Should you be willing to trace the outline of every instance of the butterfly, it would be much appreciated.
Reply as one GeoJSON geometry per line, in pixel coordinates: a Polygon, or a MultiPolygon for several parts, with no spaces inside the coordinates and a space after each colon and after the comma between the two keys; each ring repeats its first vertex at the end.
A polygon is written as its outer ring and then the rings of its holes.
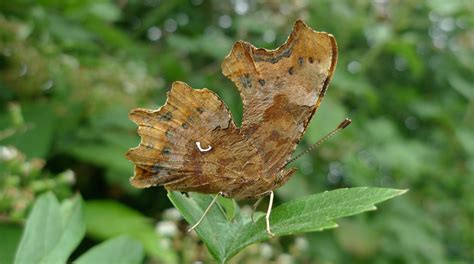
{"type": "MultiPolygon", "coordinates": [[[[196,192],[216,195],[202,217],[192,228],[197,226],[219,195],[237,199],[252,199],[270,195],[270,204],[266,215],[267,231],[272,236],[269,222],[274,190],[286,183],[296,170],[287,166],[312,117],[323,99],[335,69],[337,61],[337,47],[335,39],[331,34],[314,31],[299,19],[294,25],[292,32],[284,44],[275,50],[257,48],[247,42],[239,41],[234,44],[232,50],[222,63],[222,71],[237,87],[243,102],[243,113],[242,124],[239,128],[235,123],[227,106],[215,93],[207,89],[194,89],[182,82],[174,82],[164,105],[157,110],[139,108],[131,110],[129,118],[138,125],[138,134],[142,137],[139,146],[131,149],[126,153],[126,157],[135,164],[134,176],[130,180],[132,185],[138,188],[160,185],[169,190],[184,192],[196,192]]],[[[345,120],[333,132],[344,128],[350,121],[345,120]]]]}

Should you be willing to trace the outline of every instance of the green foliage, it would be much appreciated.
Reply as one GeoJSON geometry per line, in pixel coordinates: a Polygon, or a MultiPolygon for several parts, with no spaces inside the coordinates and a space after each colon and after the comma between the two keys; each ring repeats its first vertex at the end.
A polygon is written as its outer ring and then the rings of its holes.
{"type": "Polygon", "coordinates": [[[143,248],[142,248],[141,244],[132,239],[125,236],[121,236],[116,238],[108,240],[92,248],[88,251],[75,260],[74,263],[82,264],[101,263],[110,263],[133,264],[137,264],[141,263],[144,256],[143,248]]]}
{"type": "Polygon", "coordinates": [[[18,247],[15,259],[15,264],[28,263],[65,263],[70,255],[82,239],[85,234],[85,225],[83,219],[82,202],[80,197],[76,197],[70,200],[67,200],[60,204],[52,193],[46,193],[38,198],[27,221],[21,241],[18,247]]]}
{"type": "MultiPolygon", "coordinates": [[[[28,218],[24,232],[17,250],[14,263],[66,263],[71,254],[85,235],[86,225],[84,221],[83,204],[82,200],[79,196],[63,201],[60,205],[56,197],[51,193],[47,193],[40,196],[36,201],[28,218]]],[[[94,247],[75,260],[74,263],[141,263],[144,255],[142,245],[127,236],[121,236],[106,241],[94,247]]]]}
{"type": "MultiPolygon", "coordinates": [[[[297,151],[303,150],[347,116],[353,120],[353,125],[317,150],[295,162],[298,172],[286,185],[276,191],[276,205],[326,190],[354,186],[375,186],[411,190],[406,195],[387,204],[377,214],[366,214],[339,221],[341,228],[294,237],[287,236],[248,246],[229,262],[258,263],[291,261],[305,263],[427,263],[472,262],[474,203],[474,102],[473,92],[474,60],[473,46],[474,26],[472,1],[411,0],[407,1],[239,1],[114,1],[2,0],[0,4],[0,237],[13,243],[0,243],[0,258],[10,259],[23,220],[40,193],[52,190],[61,201],[79,191],[84,198],[88,236],[95,243],[123,234],[138,240],[147,256],[156,261],[160,247],[179,262],[211,261],[196,237],[187,233],[180,218],[168,216],[170,204],[162,187],[141,191],[131,188],[128,179],[134,170],[123,154],[127,149],[138,144],[135,125],[127,119],[127,112],[134,107],[159,108],[173,81],[182,80],[197,88],[207,87],[217,92],[229,106],[236,121],[241,119],[241,100],[231,83],[220,75],[220,63],[234,41],[242,39],[261,47],[274,48],[284,41],[295,19],[301,18],[315,29],[332,33],[337,39],[339,50],[337,71],[323,102],[297,151]],[[105,229],[102,219],[120,221],[120,213],[104,210],[89,214],[88,204],[111,200],[133,209],[133,213],[121,211],[125,216],[140,219],[138,229],[151,231],[155,223],[161,234],[145,239],[125,230],[116,222],[105,229]],[[93,233],[91,227],[98,225],[104,230],[93,233]],[[160,242],[158,247],[149,247],[157,238],[160,242]]],[[[233,201],[224,200],[227,218],[236,221],[240,214],[233,201]]],[[[74,256],[86,250],[80,246],[74,256]]]]}
{"type": "MultiPolygon", "coordinates": [[[[329,229],[337,227],[335,220],[342,217],[348,216],[375,209],[375,204],[402,194],[407,191],[400,190],[377,188],[352,188],[350,189],[341,189],[305,197],[280,205],[272,210],[270,225],[274,234],[278,236],[329,229]]],[[[208,213],[203,221],[197,226],[196,231],[207,246],[209,251],[219,263],[224,263],[248,245],[268,239],[270,238],[265,229],[265,218],[261,217],[254,222],[251,221],[250,216],[240,214],[238,208],[235,216],[231,222],[226,214],[215,205],[208,213]]],[[[191,192],[189,199],[178,192],[169,192],[168,196],[190,224],[196,223],[210,204],[212,197],[191,192]]]]}
{"type": "Polygon", "coordinates": [[[0,247],[0,258],[3,263],[13,263],[17,246],[18,246],[20,239],[21,239],[22,229],[19,225],[15,224],[7,223],[0,223],[0,233],[2,236],[2,243],[0,247]]]}
{"type": "Polygon", "coordinates": [[[169,250],[160,244],[161,237],[155,232],[154,227],[151,221],[140,213],[119,203],[112,201],[94,201],[92,200],[85,203],[85,220],[87,224],[87,233],[93,238],[103,240],[126,234],[140,242],[148,254],[158,259],[162,259],[167,263],[176,263],[176,256],[169,250]]]}

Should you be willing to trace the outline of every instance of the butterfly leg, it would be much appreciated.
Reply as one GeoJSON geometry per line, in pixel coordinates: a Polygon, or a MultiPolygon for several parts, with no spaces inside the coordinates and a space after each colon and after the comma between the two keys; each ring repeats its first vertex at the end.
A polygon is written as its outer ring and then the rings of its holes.
{"type": "Polygon", "coordinates": [[[254,216],[256,209],[263,199],[263,197],[260,197],[255,203],[252,208],[251,218],[252,222],[256,223],[255,222],[254,216]]]}
{"type": "Polygon", "coordinates": [[[274,192],[272,191],[270,191],[270,197],[269,204],[265,218],[266,220],[266,230],[268,234],[272,237],[276,235],[273,233],[272,232],[270,228],[270,216],[272,208],[274,196],[274,192]]]}
{"type": "Polygon", "coordinates": [[[212,206],[217,200],[217,198],[221,195],[223,195],[223,192],[219,192],[219,193],[215,195],[213,199],[200,218],[192,227],[187,230],[189,232],[196,228],[201,222],[209,211],[212,206]]]}

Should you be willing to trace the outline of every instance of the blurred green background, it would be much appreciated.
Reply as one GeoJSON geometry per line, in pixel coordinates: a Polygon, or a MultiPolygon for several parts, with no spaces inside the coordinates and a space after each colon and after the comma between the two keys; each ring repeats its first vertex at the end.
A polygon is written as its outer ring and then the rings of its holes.
{"type": "Polygon", "coordinates": [[[3,241],[0,252],[0,259],[9,260],[19,238],[28,210],[39,194],[51,189],[61,200],[79,192],[85,200],[87,237],[73,255],[78,255],[104,239],[125,233],[139,238],[145,248],[148,263],[212,261],[196,235],[185,233],[186,225],[172,207],[163,188],[133,189],[128,182],[134,167],[124,157],[125,151],[139,143],[135,125],[127,118],[128,110],[137,107],[157,108],[163,104],[172,82],[181,79],[196,88],[207,87],[217,92],[231,109],[235,119],[240,123],[242,103],[238,93],[231,82],[221,75],[220,64],[234,42],[241,39],[260,47],[275,48],[285,41],[296,19],[301,18],[314,29],[331,33],[336,37],[339,48],[339,63],[329,90],[297,151],[303,150],[347,116],[353,120],[353,125],[310,154],[295,162],[298,172],[289,183],[276,192],[276,204],[329,189],[356,186],[376,186],[411,189],[406,195],[382,205],[378,211],[346,219],[334,230],[280,238],[249,247],[234,258],[231,263],[472,263],[474,259],[474,7],[473,1],[416,0],[396,1],[380,0],[368,1],[182,0],[178,1],[154,0],[2,0],[0,4],[0,235],[3,241]],[[145,215],[146,221],[131,222],[136,216],[142,220],[145,215]]]}

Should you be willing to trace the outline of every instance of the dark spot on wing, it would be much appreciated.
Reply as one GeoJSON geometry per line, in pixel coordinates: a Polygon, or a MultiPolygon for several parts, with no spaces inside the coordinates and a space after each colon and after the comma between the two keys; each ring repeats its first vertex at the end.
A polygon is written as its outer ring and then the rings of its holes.
{"type": "Polygon", "coordinates": [[[165,136],[169,139],[173,137],[172,133],[169,129],[165,132],[165,136]]]}
{"type": "Polygon", "coordinates": [[[304,60],[303,57],[299,57],[298,59],[298,63],[300,66],[303,65],[304,60]]]}
{"type": "Polygon", "coordinates": [[[197,107],[196,110],[199,114],[202,114],[204,111],[204,109],[200,107],[197,107]]]}
{"type": "Polygon", "coordinates": [[[170,121],[172,118],[173,117],[171,112],[167,112],[159,116],[159,120],[162,121],[170,121]]]}
{"type": "Polygon", "coordinates": [[[262,87],[263,86],[265,85],[265,80],[263,79],[259,79],[258,81],[262,87]]]}
{"type": "Polygon", "coordinates": [[[294,67],[290,67],[288,70],[288,73],[291,75],[293,75],[294,71],[294,67]]]}
{"type": "Polygon", "coordinates": [[[168,155],[171,154],[171,149],[168,147],[164,147],[162,151],[163,156],[164,155],[168,155]]]}
{"type": "Polygon", "coordinates": [[[189,127],[190,126],[186,123],[183,123],[182,126],[183,129],[188,129],[189,127]]]}
{"type": "Polygon", "coordinates": [[[312,63],[314,62],[313,57],[309,57],[308,59],[309,63],[313,64],[312,63]]]}
{"type": "Polygon", "coordinates": [[[153,165],[151,169],[152,172],[155,173],[159,173],[165,168],[161,166],[161,165],[157,163],[158,164],[153,165]]]}
{"type": "Polygon", "coordinates": [[[247,88],[252,88],[252,84],[251,79],[249,74],[244,74],[244,75],[240,77],[240,81],[243,87],[249,89],[247,88]]]}

